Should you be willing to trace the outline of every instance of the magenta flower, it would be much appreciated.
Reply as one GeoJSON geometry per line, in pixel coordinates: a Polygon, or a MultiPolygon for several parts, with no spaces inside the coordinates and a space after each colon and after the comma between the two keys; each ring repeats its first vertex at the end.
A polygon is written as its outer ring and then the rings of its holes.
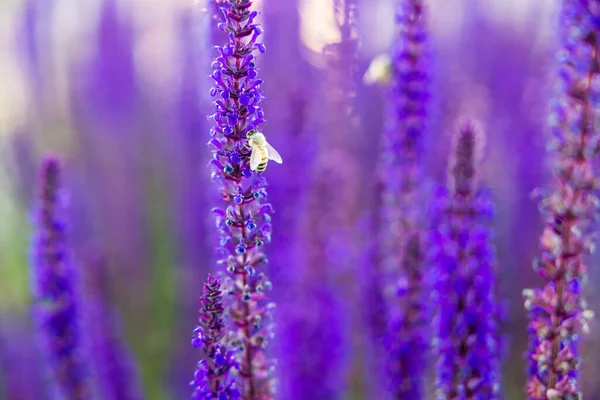
{"type": "Polygon", "coordinates": [[[553,182],[540,204],[540,208],[546,218],[546,225],[540,238],[542,255],[534,264],[534,269],[547,282],[543,288],[524,290],[525,307],[530,317],[529,332],[531,336],[529,376],[526,391],[530,400],[561,400],[582,398],[578,383],[578,372],[581,362],[578,349],[579,336],[588,329],[588,321],[593,315],[582,295],[582,290],[587,280],[587,259],[594,246],[591,230],[598,213],[598,171],[595,165],[600,148],[600,136],[592,122],[597,119],[600,96],[600,76],[598,68],[599,36],[598,1],[564,1],[562,13],[562,48],[558,55],[560,66],[555,109],[549,121],[555,135],[552,144],[555,170],[553,182]]]}
{"type": "Polygon", "coordinates": [[[206,357],[198,363],[194,378],[190,384],[194,389],[192,398],[196,400],[206,400],[215,399],[224,400],[240,398],[240,391],[236,388],[235,381],[231,375],[232,370],[240,367],[235,358],[235,352],[227,349],[223,342],[225,335],[225,327],[223,319],[224,307],[222,303],[223,293],[221,289],[221,281],[209,274],[208,279],[204,286],[204,294],[201,298],[202,306],[200,313],[199,326],[195,328],[191,346],[203,349],[206,357]]]}
{"type": "Polygon", "coordinates": [[[63,206],[60,194],[60,178],[61,172],[59,160],[50,156],[43,160],[41,167],[41,184],[36,222],[36,232],[33,244],[32,266],[34,303],[33,308],[44,353],[49,363],[52,385],[56,395],[61,399],[78,400],[90,399],[91,387],[89,383],[89,371],[82,353],[82,332],[80,328],[81,308],[78,293],[78,278],[77,271],[68,251],[65,234],[65,224],[62,218],[63,206]]]}
{"type": "Polygon", "coordinates": [[[499,309],[495,297],[496,288],[494,274],[495,259],[494,250],[490,243],[490,232],[481,222],[491,217],[493,208],[486,190],[479,185],[477,173],[479,152],[483,140],[470,123],[464,123],[455,139],[453,159],[450,165],[448,189],[441,189],[435,200],[433,220],[434,228],[431,233],[431,257],[434,265],[435,287],[435,298],[439,309],[436,319],[435,352],[437,357],[437,399],[480,399],[493,400],[499,397],[499,366],[498,321],[499,309]]]}
{"type": "Polygon", "coordinates": [[[271,334],[271,307],[265,292],[271,289],[271,284],[264,273],[258,270],[268,262],[261,248],[271,239],[271,205],[267,203],[266,180],[262,174],[253,173],[250,167],[250,149],[247,141],[248,133],[257,130],[264,121],[263,112],[259,104],[263,99],[260,88],[262,80],[258,79],[253,52],[265,52],[265,45],[257,41],[263,30],[254,22],[258,12],[250,10],[252,2],[248,0],[227,0],[221,9],[223,15],[218,27],[228,35],[229,41],[223,46],[216,46],[219,54],[213,63],[213,78],[216,86],[211,89],[216,111],[212,116],[216,124],[211,133],[212,138],[209,144],[213,148],[212,178],[219,183],[224,206],[214,210],[221,239],[220,244],[221,264],[225,265],[228,278],[223,282],[225,291],[229,296],[227,313],[236,326],[229,347],[238,349],[237,356],[240,364],[237,382],[243,398],[249,400],[268,399],[272,398],[272,362],[265,356],[265,349],[271,334]]]}

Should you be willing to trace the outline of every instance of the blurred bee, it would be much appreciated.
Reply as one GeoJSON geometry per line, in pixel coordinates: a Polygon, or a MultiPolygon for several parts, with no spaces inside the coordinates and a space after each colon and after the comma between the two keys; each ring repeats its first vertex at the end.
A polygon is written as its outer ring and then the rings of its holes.
{"type": "Polygon", "coordinates": [[[363,77],[363,82],[368,85],[377,84],[385,85],[389,83],[392,77],[393,70],[392,69],[392,63],[390,57],[385,53],[379,55],[372,60],[368,68],[363,77]]]}
{"type": "Polygon", "coordinates": [[[251,148],[250,165],[250,169],[259,173],[264,172],[268,164],[268,160],[272,160],[280,164],[282,163],[282,159],[280,155],[266,140],[264,134],[254,129],[247,132],[246,136],[247,142],[247,146],[251,148]]]}

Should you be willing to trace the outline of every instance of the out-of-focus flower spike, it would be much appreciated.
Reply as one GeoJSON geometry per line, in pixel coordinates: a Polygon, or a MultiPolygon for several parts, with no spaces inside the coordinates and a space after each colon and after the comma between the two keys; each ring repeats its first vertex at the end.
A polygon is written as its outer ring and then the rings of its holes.
{"type": "MultiPolygon", "coordinates": [[[[380,56],[373,63],[367,75],[369,79],[379,79],[380,83],[388,82],[387,114],[377,179],[381,189],[380,220],[377,234],[379,253],[373,268],[379,276],[385,301],[385,309],[374,309],[369,312],[382,313],[387,324],[385,332],[375,326],[371,327],[374,341],[384,345],[387,356],[385,360],[386,388],[397,399],[423,399],[425,394],[424,379],[428,356],[427,348],[428,338],[426,301],[422,297],[427,291],[425,276],[423,269],[422,215],[423,146],[426,130],[429,90],[426,9],[423,0],[398,0],[396,15],[398,36],[390,57],[380,56]]],[[[370,320],[382,320],[379,316],[370,320]]]]}
{"type": "Polygon", "coordinates": [[[268,277],[260,270],[268,263],[262,247],[270,241],[271,231],[270,215],[262,210],[267,203],[266,179],[253,171],[250,165],[250,157],[252,150],[248,144],[248,132],[254,138],[265,119],[260,104],[264,99],[254,59],[256,51],[264,53],[264,45],[259,41],[262,31],[253,20],[257,15],[250,0],[228,0],[219,3],[221,10],[219,29],[227,33],[228,42],[218,48],[218,54],[213,64],[214,96],[215,113],[211,116],[216,125],[211,131],[211,137],[221,143],[210,145],[215,162],[210,165],[213,180],[219,183],[224,215],[216,215],[218,229],[221,237],[220,248],[221,261],[225,265],[227,277],[223,282],[223,291],[228,294],[226,313],[233,320],[235,328],[228,346],[241,350],[234,355],[240,363],[236,381],[242,396],[246,400],[272,399],[273,393],[273,361],[266,357],[265,349],[272,335],[272,315],[266,288],[271,286],[268,277]]]}
{"type": "Polygon", "coordinates": [[[354,104],[356,92],[357,41],[356,28],[356,0],[335,0],[334,5],[335,22],[340,34],[340,40],[323,46],[323,55],[327,68],[315,100],[323,110],[319,115],[320,128],[318,134],[307,140],[303,150],[315,143],[317,152],[308,181],[305,207],[307,211],[300,226],[300,239],[292,263],[299,267],[294,272],[293,284],[288,295],[290,308],[281,324],[285,350],[281,362],[281,382],[277,387],[279,397],[291,400],[339,398],[347,385],[352,351],[350,333],[355,333],[348,329],[349,317],[346,308],[354,290],[353,285],[346,283],[353,272],[354,258],[356,200],[360,197],[356,178],[358,171],[352,152],[355,142],[348,140],[358,129],[354,104]]]}
{"type": "Polygon", "coordinates": [[[452,159],[448,169],[448,190],[439,190],[433,209],[433,228],[430,234],[430,257],[434,267],[435,285],[434,299],[438,305],[435,332],[435,352],[438,358],[436,391],[437,399],[467,398],[496,400],[499,395],[499,370],[500,359],[498,319],[500,309],[496,300],[495,267],[494,250],[490,242],[491,238],[490,231],[481,223],[491,216],[487,191],[481,186],[478,174],[478,162],[483,144],[483,137],[468,120],[462,124],[454,140],[452,159]]]}
{"type": "Polygon", "coordinates": [[[40,175],[41,185],[39,194],[36,225],[36,232],[32,245],[32,288],[34,300],[33,310],[43,351],[48,361],[53,389],[60,398],[72,400],[81,400],[90,399],[91,389],[88,364],[82,347],[81,312],[81,302],[79,296],[79,280],[76,268],[68,251],[65,234],[65,223],[62,218],[63,208],[60,197],[60,188],[61,168],[59,160],[55,157],[49,156],[42,161],[40,175]]]}
{"type": "Polygon", "coordinates": [[[387,328],[389,332],[387,370],[392,384],[390,388],[395,399],[405,399],[409,398],[422,399],[424,395],[424,378],[423,374],[426,369],[426,361],[429,348],[428,341],[429,336],[427,298],[424,284],[425,278],[423,269],[424,259],[424,242],[420,232],[416,231],[407,236],[407,242],[403,247],[402,262],[400,266],[402,273],[396,281],[387,287],[400,302],[398,306],[390,308],[387,328]]]}
{"type": "Polygon", "coordinates": [[[540,209],[547,222],[540,238],[541,257],[534,262],[534,270],[547,282],[543,288],[525,289],[523,294],[530,321],[529,378],[526,389],[529,400],[562,399],[578,399],[582,396],[578,380],[582,361],[579,352],[579,338],[589,330],[589,320],[592,315],[582,294],[587,278],[587,261],[596,241],[592,231],[598,216],[599,171],[597,165],[600,148],[600,134],[593,124],[600,117],[598,106],[600,99],[600,3],[596,0],[564,0],[562,4],[561,27],[562,47],[558,53],[559,68],[554,109],[548,121],[554,137],[550,146],[555,168],[553,181],[540,203],[540,209]]]}

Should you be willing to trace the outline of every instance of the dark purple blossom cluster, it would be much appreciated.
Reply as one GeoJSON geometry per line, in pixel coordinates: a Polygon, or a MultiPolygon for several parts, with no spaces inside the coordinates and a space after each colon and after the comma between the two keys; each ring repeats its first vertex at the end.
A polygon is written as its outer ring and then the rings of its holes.
{"type": "Polygon", "coordinates": [[[241,392],[236,388],[235,381],[231,375],[232,369],[239,368],[239,364],[235,359],[235,350],[227,350],[227,346],[223,343],[225,338],[225,326],[223,315],[225,310],[222,303],[223,293],[221,287],[221,281],[209,275],[204,287],[204,294],[201,298],[202,306],[200,312],[199,325],[193,332],[192,346],[196,348],[202,348],[206,357],[198,363],[193,381],[189,383],[194,389],[192,398],[198,400],[208,400],[213,399],[224,400],[241,398],[241,392]]]}
{"type": "Polygon", "coordinates": [[[600,93],[600,34],[598,14],[600,9],[597,1],[563,1],[561,34],[563,46],[558,55],[560,67],[554,110],[549,122],[554,136],[551,143],[555,168],[552,186],[545,194],[540,206],[546,220],[546,225],[540,238],[542,256],[534,262],[534,270],[547,281],[542,289],[524,289],[525,307],[530,315],[529,331],[531,336],[529,378],[527,393],[530,400],[561,400],[578,399],[582,396],[577,379],[581,361],[578,349],[579,336],[588,329],[588,320],[593,316],[581,292],[587,280],[587,260],[594,247],[591,228],[598,215],[599,200],[597,193],[600,186],[598,179],[597,159],[600,149],[600,134],[595,127],[599,117],[600,93]]]}
{"type": "Polygon", "coordinates": [[[422,399],[424,395],[424,376],[428,351],[428,338],[424,292],[420,207],[423,153],[423,145],[427,120],[429,81],[427,66],[427,42],[426,9],[423,0],[398,1],[396,19],[399,32],[388,70],[381,70],[382,74],[391,74],[380,78],[390,80],[386,122],[379,176],[382,192],[378,241],[379,245],[378,266],[386,309],[374,311],[384,315],[385,324],[376,329],[384,332],[375,332],[376,336],[385,338],[386,366],[390,389],[397,399],[422,399]]]}
{"type": "Polygon", "coordinates": [[[264,121],[263,112],[259,104],[263,98],[260,87],[263,81],[257,78],[254,51],[265,52],[265,45],[258,40],[263,30],[254,22],[258,11],[251,10],[252,2],[248,0],[229,0],[222,3],[222,19],[218,26],[227,36],[229,40],[225,45],[217,47],[219,54],[213,63],[213,78],[216,85],[211,90],[216,110],[212,117],[216,124],[211,133],[212,138],[209,144],[213,148],[212,179],[220,183],[220,192],[226,207],[214,209],[221,237],[220,248],[221,258],[220,263],[225,266],[228,277],[224,282],[224,289],[230,298],[228,302],[228,315],[236,326],[229,345],[238,351],[239,368],[237,382],[243,398],[249,400],[270,399],[273,391],[272,364],[264,352],[271,334],[271,311],[273,304],[269,302],[266,294],[271,288],[271,283],[260,269],[268,261],[261,248],[271,239],[271,205],[267,202],[266,179],[250,170],[250,150],[246,137],[250,131],[257,130],[264,121]]]}
{"type": "Polygon", "coordinates": [[[500,389],[499,380],[498,311],[495,298],[496,289],[494,276],[495,260],[489,231],[481,222],[491,216],[493,207],[485,189],[480,186],[477,174],[477,163],[482,143],[480,133],[475,131],[471,123],[467,122],[460,129],[455,139],[453,158],[449,166],[448,189],[440,189],[434,202],[433,219],[434,228],[431,233],[430,254],[435,278],[435,300],[439,310],[436,317],[435,352],[438,358],[437,366],[436,397],[441,400],[462,399],[498,399],[500,389]]]}
{"type": "Polygon", "coordinates": [[[68,250],[65,235],[65,223],[62,216],[64,199],[61,195],[61,169],[59,160],[54,157],[46,157],[42,163],[40,174],[41,182],[36,219],[36,233],[32,245],[32,266],[34,306],[33,311],[38,326],[41,345],[48,361],[55,393],[58,397],[73,400],[88,400],[92,394],[89,380],[88,365],[84,362],[82,344],[83,332],[81,328],[81,308],[78,293],[78,273],[68,250]]]}

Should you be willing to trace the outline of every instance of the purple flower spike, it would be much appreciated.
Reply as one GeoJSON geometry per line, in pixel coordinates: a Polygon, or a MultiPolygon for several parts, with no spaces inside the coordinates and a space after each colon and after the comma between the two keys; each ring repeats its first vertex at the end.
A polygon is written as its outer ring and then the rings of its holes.
{"type": "Polygon", "coordinates": [[[237,327],[232,336],[230,346],[239,350],[236,355],[240,365],[237,381],[243,398],[247,400],[271,399],[273,389],[272,374],[272,363],[265,355],[267,340],[272,336],[271,321],[271,308],[266,293],[271,287],[271,283],[260,269],[266,265],[267,259],[262,251],[263,245],[271,241],[271,207],[267,204],[266,180],[262,174],[252,174],[250,166],[250,150],[247,145],[247,133],[258,128],[263,121],[263,113],[259,105],[263,98],[260,87],[262,82],[257,76],[253,52],[263,49],[257,41],[262,32],[253,21],[257,13],[251,10],[252,2],[248,0],[229,0],[223,2],[221,22],[218,27],[227,34],[229,41],[223,46],[218,48],[218,55],[213,63],[216,94],[214,102],[216,111],[211,117],[217,125],[211,130],[214,162],[210,166],[213,179],[220,183],[220,192],[224,202],[221,215],[217,215],[217,226],[221,235],[220,244],[221,263],[225,266],[228,277],[223,282],[225,292],[231,297],[226,311],[237,327]],[[214,139],[221,145],[214,145],[214,139]],[[221,164],[222,169],[214,165],[221,164]]]}
{"type": "Polygon", "coordinates": [[[83,400],[91,397],[87,366],[82,357],[81,349],[82,337],[80,329],[80,300],[77,293],[78,277],[67,248],[65,234],[65,224],[61,218],[62,208],[60,192],[60,164],[57,158],[48,157],[43,160],[41,167],[41,187],[36,222],[37,231],[33,243],[32,267],[34,304],[33,310],[38,326],[41,344],[49,363],[52,383],[59,398],[74,400],[83,400]]]}
{"type": "Polygon", "coordinates": [[[409,236],[405,246],[401,265],[402,275],[392,287],[394,295],[399,303],[397,307],[390,307],[388,327],[390,334],[386,343],[389,359],[387,367],[387,371],[392,381],[392,392],[395,399],[424,399],[424,374],[426,370],[426,355],[429,351],[428,338],[429,338],[426,303],[426,293],[424,289],[423,262],[423,245],[421,235],[416,232],[409,236]]]}
{"type": "MultiPolygon", "coordinates": [[[[374,340],[378,345],[384,338],[388,389],[395,398],[421,400],[425,394],[424,379],[427,361],[428,348],[427,311],[423,297],[426,292],[423,270],[421,223],[423,144],[425,138],[429,92],[429,79],[427,67],[428,42],[427,38],[426,9],[422,0],[398,0],[396,19],[398,30],[398,39],[390,57],[376,58],[365,77],[365,81],[380,80],[389,85],[386,125],[382,141],[382,153],[379,165],[378,188],[381,192],[378,234],[378,254],[374,263],[375,275],[373,281],[378,282],[381,301],[375,293],[368,296],[383,306],[372,308],[371,317],[374,340]]],[[[373,393],[372,397],[379,397],[380,393],[373,393]]],[[[377,381],[375,391],[381,385],[377,381]]]]}
{"type": "MultiPolygon", "coordinates": [[[[418,187],[422,177],[423,146],[426,128],[429,93],[429,79],[427,67],[427,48],[428,44],[426,18],[426,8],[423,0],[399,0],[397,18],[399,37],[391,59],[392,80],[388,95],[389,102],[386,132],[383,139],[385,150],[382,161],[382,180],[388,183],[388,196],[383,198],[390,202],[394,202],[394,197],[399,195],[405,208],[414,203],[420,192],[418,187]]],[[[418,213],[421,207],[411,207],[411,212],[402,217],[402,225],[414,226],[419,218],[418,213]]]]}
{"type": "Polygon", "coordinates": [[[598,106],[600,101],[599,46],[600,35],[599,24],[600,7],[598,1],[562,1],[562,47],[558,56],[560,63],[555,109],[549,121],[555,138],[552,143],[555,171],[551,189],[544,196],[539,208],[546,218],[546,225],[540,239],[542,256],[534,262],[534,269],[547,282],[543,289],[524,289],[525,306],[530,318],[529,332],[531,336],[529,378],[526,390],[529,400],[581,399],[578,381],[578,372],[581,362],[578,352],[579,337],[589,329],[588,321],[593,315],[581,293],[587,279],[587,259],[594,246],[591,229],[598,214],[599,199],[596,194],[599,188],[598,173],[595,165],[600,148],[600,135],[592,122],[598,119],[598,106]]]}
{"type": "Polygon", "coordinates": [[[452,399],[480,399],[493,400],[499,397],[499,364],[498,321],[499,309],[495,297],[496,289],[494,275],[495,263],[494,250],[490,243],[490,231],[480,222],[492,216],[492,206],[486,190],[479,187],[477,177],[477,161],[482,139],[474,129],[471,123],[466,123],[461,126],[454,144],[454,156],[449,169],[449,189],[439,189],[433,211],[433,229],[431,233],[431,257],[434,265],[435,287],[434,296],[439,309],[436,319],[435,352],[438,358],[437,367],[437,389],[436,398],[445,400],[452,399]]]}
{"type": "Polygon", "coordinates": [[[222,343],[225,337],[225,331],[223,318],[224,308],[222,303],[223,293],[221,287],[221,281],[209,275],[204,287],[204,294],[201,298],[202,306],[200,313],[199,326],[193,331],[192,346],[204,350],[206,358],[199,362],[194,375],[194,379],[190,384],[194,389],[191,399],[200,400],[209,400],[213,399],[226,400],[241,399],[241,392],[236,388],[235,381],[231,374],[233,370],[239,368],[234,351],[228,350],[226,346],[222,343]]]}

